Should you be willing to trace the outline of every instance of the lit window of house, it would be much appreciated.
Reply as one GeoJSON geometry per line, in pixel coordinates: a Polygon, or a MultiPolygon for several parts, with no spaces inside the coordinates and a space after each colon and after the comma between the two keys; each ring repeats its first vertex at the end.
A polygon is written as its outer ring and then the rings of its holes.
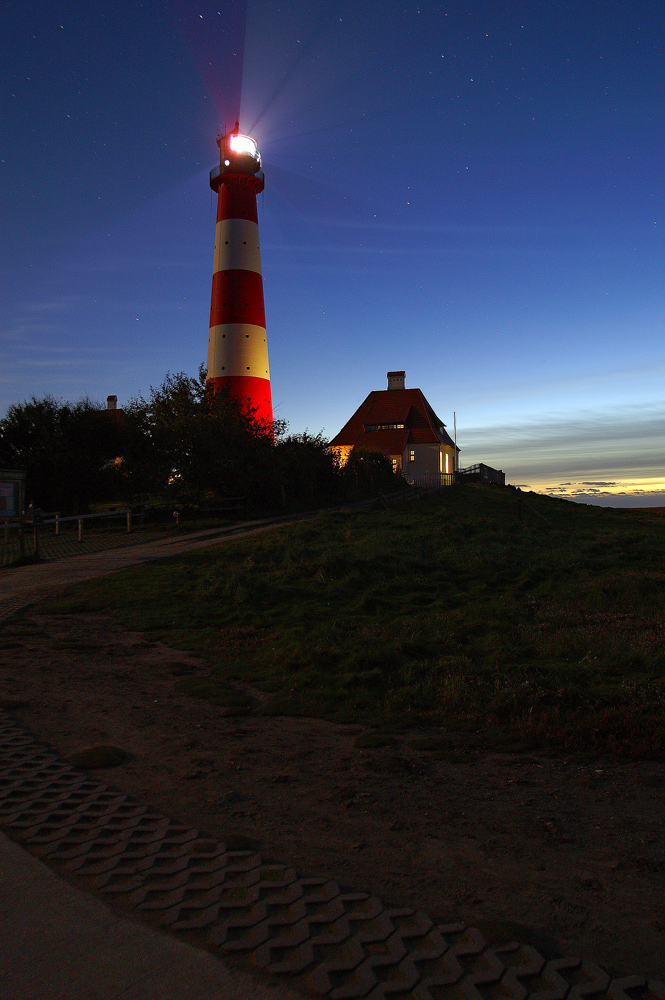
{"type": "Polygon", "coordinates": [[[415,449],[410,449],[409,454],[409,461],[414,463],[415,459],[415,449]]]}

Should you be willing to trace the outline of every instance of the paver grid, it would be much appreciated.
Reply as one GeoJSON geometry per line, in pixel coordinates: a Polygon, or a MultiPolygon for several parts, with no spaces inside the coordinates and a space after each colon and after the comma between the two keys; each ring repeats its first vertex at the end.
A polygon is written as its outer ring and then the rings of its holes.
{"type": "MultiPolygon", "coordinates": [[[[135,528],[130,534],[123,528],[119,526],[115,532],[100,532],[89,529],[80,542],[72,529],[56,535],[43,529],[40,533],[39,544],[41,559],[51,560],[112,549],[132,546],[171,537],[176,533],[172,530],[168,535],[165,531],[158,536],[154,529],[135,528]]],[[[18,537],[13,537],[6,543],[0,535],[0,567],[9,567],[20,555],[20,545],[18,537]]],[[[34,537],[28,528],[26,534],[26,555],[34,556],[34,537]]]]}
{"type": "Polygon", "coordinates": [[[329,879],[302,877],[282,864],[266,864],[256,852],[228,850],[225,844],[180,824],[76,769],[5,714],[0,714],[0,826],[27,848],[88,889],[121,899],[169,929],[207,934],[209,947],[235,955],[270,973],[287,976],[306,990],[336,1000],[348,998],[423,1000],[597,1000],[665,1000],[665,984],[637,976],[611,979],[601,968],[577,958],[547,960],[532,947],[512,942],[500,948],[489,948],[479,931],[461,923],[436,925],[423,912],[386,907],[379,898],[364,892],[346,892],[329,879]]]}

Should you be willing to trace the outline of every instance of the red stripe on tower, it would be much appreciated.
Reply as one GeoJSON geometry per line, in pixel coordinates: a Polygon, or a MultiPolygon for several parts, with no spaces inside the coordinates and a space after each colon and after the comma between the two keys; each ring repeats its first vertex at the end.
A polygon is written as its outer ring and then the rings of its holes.
{"type": "Polygon", "coordinates": [[[232,131],[219,137],[220,164],[210,172],[210,186],[218,194],[214,261],[207,363],[207,380],[215,389],[227,385],[232,395],[247,409],[252,411],[256,421],[273,422],[259,239],[256,197],[264,188],[264,176],[260,171],[261,161],[255,140],[241,133],[237,122],[232,131]]]}

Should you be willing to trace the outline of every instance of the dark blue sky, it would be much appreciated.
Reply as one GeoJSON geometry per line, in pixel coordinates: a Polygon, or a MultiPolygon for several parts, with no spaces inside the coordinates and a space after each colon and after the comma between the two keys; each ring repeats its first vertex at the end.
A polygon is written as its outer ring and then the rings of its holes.
{"type": "Polygon", "coordinates": [[[509,481],[604,503],[665,503],[664,432],[665,91],[661,80],[665,10],[648,2],[366,3],[245,2],[37,3],[0,3],[0,63],[3,72],[0,195],[3,292],[0,308],[0,410],[35,393],[74,398],[118,393],[120,403],[160,382],[167,370],[194,372],[205,357],[214,235],[214,210],[206,176],[216,160],[215,131],[236,118],[258,140],[267,179],[260,220],[273,401],[292,429],[336,433],[370,389],[383,388],[387,369],[404,368],[449,426],[456,410],[463,464],[481,461],[506,469],[509,481]]]}

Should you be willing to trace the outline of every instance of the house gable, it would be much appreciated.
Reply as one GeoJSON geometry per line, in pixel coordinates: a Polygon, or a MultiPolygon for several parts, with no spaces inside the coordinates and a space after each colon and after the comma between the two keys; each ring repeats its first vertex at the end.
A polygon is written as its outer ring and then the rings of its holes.
{"type": "Polygon", "coordinates": [[[421,389],[404,389],[404,372],[390,372],[388,376],[389,389],[381,391],[372,391],[337,435],[331,441],[329,447],[344,460],[353,449],[383,452],[405,469],[410,457],[406,453],[416,450],[421,454],[417,463],[438,464],[438,459],[429,454],[433,449],[435,455],[450,450],[449,464],[454,468],[455,444],[447,433],[444,425],[425,398],[421,389]]]}

